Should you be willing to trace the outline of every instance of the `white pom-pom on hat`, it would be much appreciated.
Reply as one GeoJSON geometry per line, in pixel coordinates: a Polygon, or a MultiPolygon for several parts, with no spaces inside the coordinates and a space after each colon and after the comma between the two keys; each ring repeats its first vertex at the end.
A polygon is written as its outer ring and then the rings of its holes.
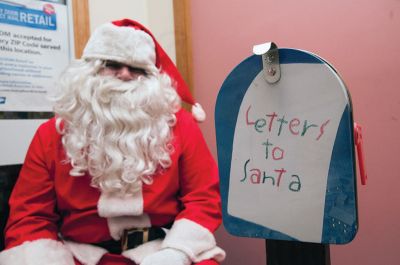
{"type": "Polygon", "coordinates": [[[206,114],[204,110],[200,104],[199,103],[195,103],[192,107],[192,114],[196,121],[201,122],[205,121],[206,117],[206,114]]]}

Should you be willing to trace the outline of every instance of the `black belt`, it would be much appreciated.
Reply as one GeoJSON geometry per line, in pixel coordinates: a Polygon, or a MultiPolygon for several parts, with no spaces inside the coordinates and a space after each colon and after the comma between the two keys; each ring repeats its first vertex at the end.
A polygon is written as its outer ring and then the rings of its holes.
{"type": "Polygon", "coordinates": [[[161,238],[164,238],[166,234],[165,234],[164,230],[160,227],[151,227],[149,228],[136,228],[124,230],[121,240],[115,241],[117,240],[111,240],[105,241],[98,243],[91,243],[94,245],[101,247],[105,249],[110,253],[115,254],[120,254],[125,250],[134,248],[146,242],[161,238]]]}

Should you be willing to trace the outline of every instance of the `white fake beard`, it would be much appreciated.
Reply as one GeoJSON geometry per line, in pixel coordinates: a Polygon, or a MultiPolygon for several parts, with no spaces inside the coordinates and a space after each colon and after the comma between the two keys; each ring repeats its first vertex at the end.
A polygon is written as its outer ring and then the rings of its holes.
{"type": "Polygon", "coordinates": [[[55,112],[58,117],[57,126],[62,135],[62,141],[68,159],[72,166],[71,176],[83,176],[87,170],[92,177],[91,185],[105,192],[111,193],[132,194],[142,187],[142,183],[151,184],[153,180],[152,175],[158,171],[167,168],[171,165],[171,155],[173,148],[171,143],[172,135],[171,127],[175,124],[176,118],[174,114],[180,107],[180,100],[168,76],[161,74],[157,76],[142,77],[134,81],[124,82],[112,77],[94,76],[83,78],[84,82],[76,83],[66,87],[66,91],[56,100],[55,112]],[[64,123],[62,130],[60,125],[61,119],[64,123]]]}

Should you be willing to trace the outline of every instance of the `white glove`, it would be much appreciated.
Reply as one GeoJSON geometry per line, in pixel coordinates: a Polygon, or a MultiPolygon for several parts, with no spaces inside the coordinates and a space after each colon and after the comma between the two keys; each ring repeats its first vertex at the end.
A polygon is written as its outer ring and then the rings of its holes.
{"type": "Polygon", "coordinates": [[[139,264],[142,265],[191,265],[192,263],[188,255],[187,255],[183,252],[179,250],[171,248],[165,248],[150,255],[143,259],[142,263],[139,264]]]}

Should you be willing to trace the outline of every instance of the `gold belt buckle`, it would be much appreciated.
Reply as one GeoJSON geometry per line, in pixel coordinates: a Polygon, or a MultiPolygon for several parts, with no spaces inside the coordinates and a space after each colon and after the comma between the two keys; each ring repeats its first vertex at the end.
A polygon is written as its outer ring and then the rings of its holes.
{"type": "Polygon", "coordinates": [[[149,228],[133,228],[131,229],[125,229],[123,232],[123,234],[121,240],[121,250],[124,251],[128,249],[128,235],[134,233],[138,232],[142,232],[143,234],[142,244],[148,242],[149,238],[149,228]]]}

